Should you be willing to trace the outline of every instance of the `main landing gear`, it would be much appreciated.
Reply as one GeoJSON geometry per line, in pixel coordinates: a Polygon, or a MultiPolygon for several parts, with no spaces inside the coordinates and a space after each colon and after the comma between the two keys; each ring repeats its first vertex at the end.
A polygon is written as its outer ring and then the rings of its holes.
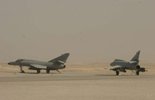
{"type": "Polygon", "coordinates": [[[50,73],[50,70],[48,69],[47,68],[46,73],[50,73]]]}
{"type": "Polygon", "coordinates": [[[139,75],[139,71],[136,71],[136,75],[139,75]]]}
{"type": "MultiPolygon", "coordinates": [[[[47,68],[46,73],[50,73],[50,69],[48,69],[47,68]]],[[[61,74],[62,73],[58,70],[56,70],[57,72],[61,74]]]]}
{"type": "Polygon", "coordinates": [[[40,70],[37,70],[38,75],[40,72],[40,70]]]}
{"type": "Polygon", "coordinates": [[[116,71],[116,75],[119,75],[119,71],[117,69],[116,71]]]}
{"type": "Polygon", "coordinates": [[[139,72],[141,71],[137,70],[136,73],[132,70],[131,70],[135,75],[139,75],[139,72]]]}

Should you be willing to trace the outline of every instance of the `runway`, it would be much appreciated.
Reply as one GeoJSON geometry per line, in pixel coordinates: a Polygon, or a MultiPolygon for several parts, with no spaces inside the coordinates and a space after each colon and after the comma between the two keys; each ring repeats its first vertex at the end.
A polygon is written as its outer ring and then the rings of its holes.
{"type": "Polygon", "coordinates": [[[154,79],[155,77],[155,75],[141,75],[139,76],[128,74],[127,75],[125,74],[117,76],[114,74],[100,74],[84,73],[64,73],[60,74],[58,73],[48,74],[44,73],[40,74],[32,73],[0,73],[0,74],[11,75],[13,76],[4,77],[0,77],[0,82],[25,82],[32,81],[30,82],[41,81],[63,81],[68,80],[66,81],[82,80],[103,80],[107,79],[105,80],[114,79],[114,80],[121,79],[119,80],[124,79],[134,79],[132,80],[139,79],[149,79],[147,78],[152,79],[150,78],[154,79]]]}
{"type": "Polygon", "coordinates": [[[82,67],[84,68],[78,67],[71,67],[64,69],[66,70],[61,70],[61,74],[60,74],[55,71],[53,71],[49,74],[45,73],[43,70],[40,74],[36,74],[36,71],[30,71],[25,69],[27,73],[18,73],[19,69],[15,67],[11,69],[10,67],[8,68],[12,70],[8,70],[1,68],[0,77],[0,92],[1,100],[50,100],[48,99],[57,100],[154,100],[155,96],[154,94],[155,92],[155,70],[149,70],[149,72],[144,73],[140,73],[139,77],[135,75],[129,71],[126,73],[121,73],[121,75],[117,76],[116,77],[115,72],[111,71],[107,71],[103,69],[105,68],[99,67],[82,67]]]}

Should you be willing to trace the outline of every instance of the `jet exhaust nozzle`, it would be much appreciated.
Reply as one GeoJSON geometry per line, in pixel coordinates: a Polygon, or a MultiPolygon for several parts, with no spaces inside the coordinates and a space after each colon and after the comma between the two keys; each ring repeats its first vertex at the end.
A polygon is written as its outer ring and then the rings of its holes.
{"type": "Polygon", "coordinates": [[[141,72],[145,72],[148,71],[144,68],[141,68],[139,65],[135,68],[139,69],[137,70],[141,72]]]}
{"type": "Polygon", "coordinates": [[[139,69],[140,69],[140,66],[138,64],[136,68],[139,69]]]}

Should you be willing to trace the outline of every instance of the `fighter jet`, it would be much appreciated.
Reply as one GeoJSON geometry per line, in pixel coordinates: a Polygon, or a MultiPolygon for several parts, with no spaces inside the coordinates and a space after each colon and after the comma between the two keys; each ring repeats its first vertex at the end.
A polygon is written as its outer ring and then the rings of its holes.
{"type": "Polygon", "coordinates": [[[54,59],[47,62],[33,60],[25,59],[19,59],[14,62],[10,62],[7,64],[12,65],[18,65],[20,68],[21,73],[25,73],[23,69],[21,68],[24,66],[30,67],[29,68],[29,70],[37,70],[37,73],[40,73],[40,70],[46,70],[46,73],[50,73],[50,70],[55,70],[59,72],[60,73],[58,70],[61,69],[63,69],[67,66],[63,63],[65,63],[67,59],[70,54],[68,53],[64,53],[66,54],[63,54],[60,56],[54,59]]]}
{"type": "Polygon", "coordinates": [[[139,75],[139,72],[145,72],[146,70],[146,69],[142,67],[139,65],[138,66],[139,60],[140,51],[138,51],[134,57],[128,62],[120,59],[115,59],[110,65],[113,67],[107,68],[106,69],[112,70],[116,72],[116,75],[119,75],[119,72],[126,72],[126,70],[131,70],[134,74],[134,71],[136,71],[136,75],[139,75]]]}

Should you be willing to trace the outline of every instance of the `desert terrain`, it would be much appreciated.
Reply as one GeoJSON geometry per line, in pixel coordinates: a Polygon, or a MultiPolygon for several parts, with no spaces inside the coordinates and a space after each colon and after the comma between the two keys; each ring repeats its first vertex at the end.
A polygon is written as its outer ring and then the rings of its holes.
{"type": "Polygon", "coordinates": [[[154,100],[155,96],[155,68],[154,70],[155,64],[153,63],[142,63],[139,65],[143,66],[147,66],[148,68],[148,72],[141,72],[139,76],[133,75],[135,74],[128,70],[127,73],[120,72],[120,75],[118,76],[115,75],[115,72],[103,69],[109,66],[110,68],[109,63],[98,63],[78,64],[80,63],[74,64],[76,63],[72,64],[69,63],[65,65],[68,66],[64,69],[60,70],[61,74],[55,71],[51,71],[49,75],[43,70],[42,69],[40,74],[37,74],[36,71],[28,70],[28,68],[24,66],[24,71],[27,73],[19,73],[19,69],[20,70],[18,66],[10,66],[4,63],[1,63],[0,72],[0,96],[1,100],[57,100],[154,100]]]}

